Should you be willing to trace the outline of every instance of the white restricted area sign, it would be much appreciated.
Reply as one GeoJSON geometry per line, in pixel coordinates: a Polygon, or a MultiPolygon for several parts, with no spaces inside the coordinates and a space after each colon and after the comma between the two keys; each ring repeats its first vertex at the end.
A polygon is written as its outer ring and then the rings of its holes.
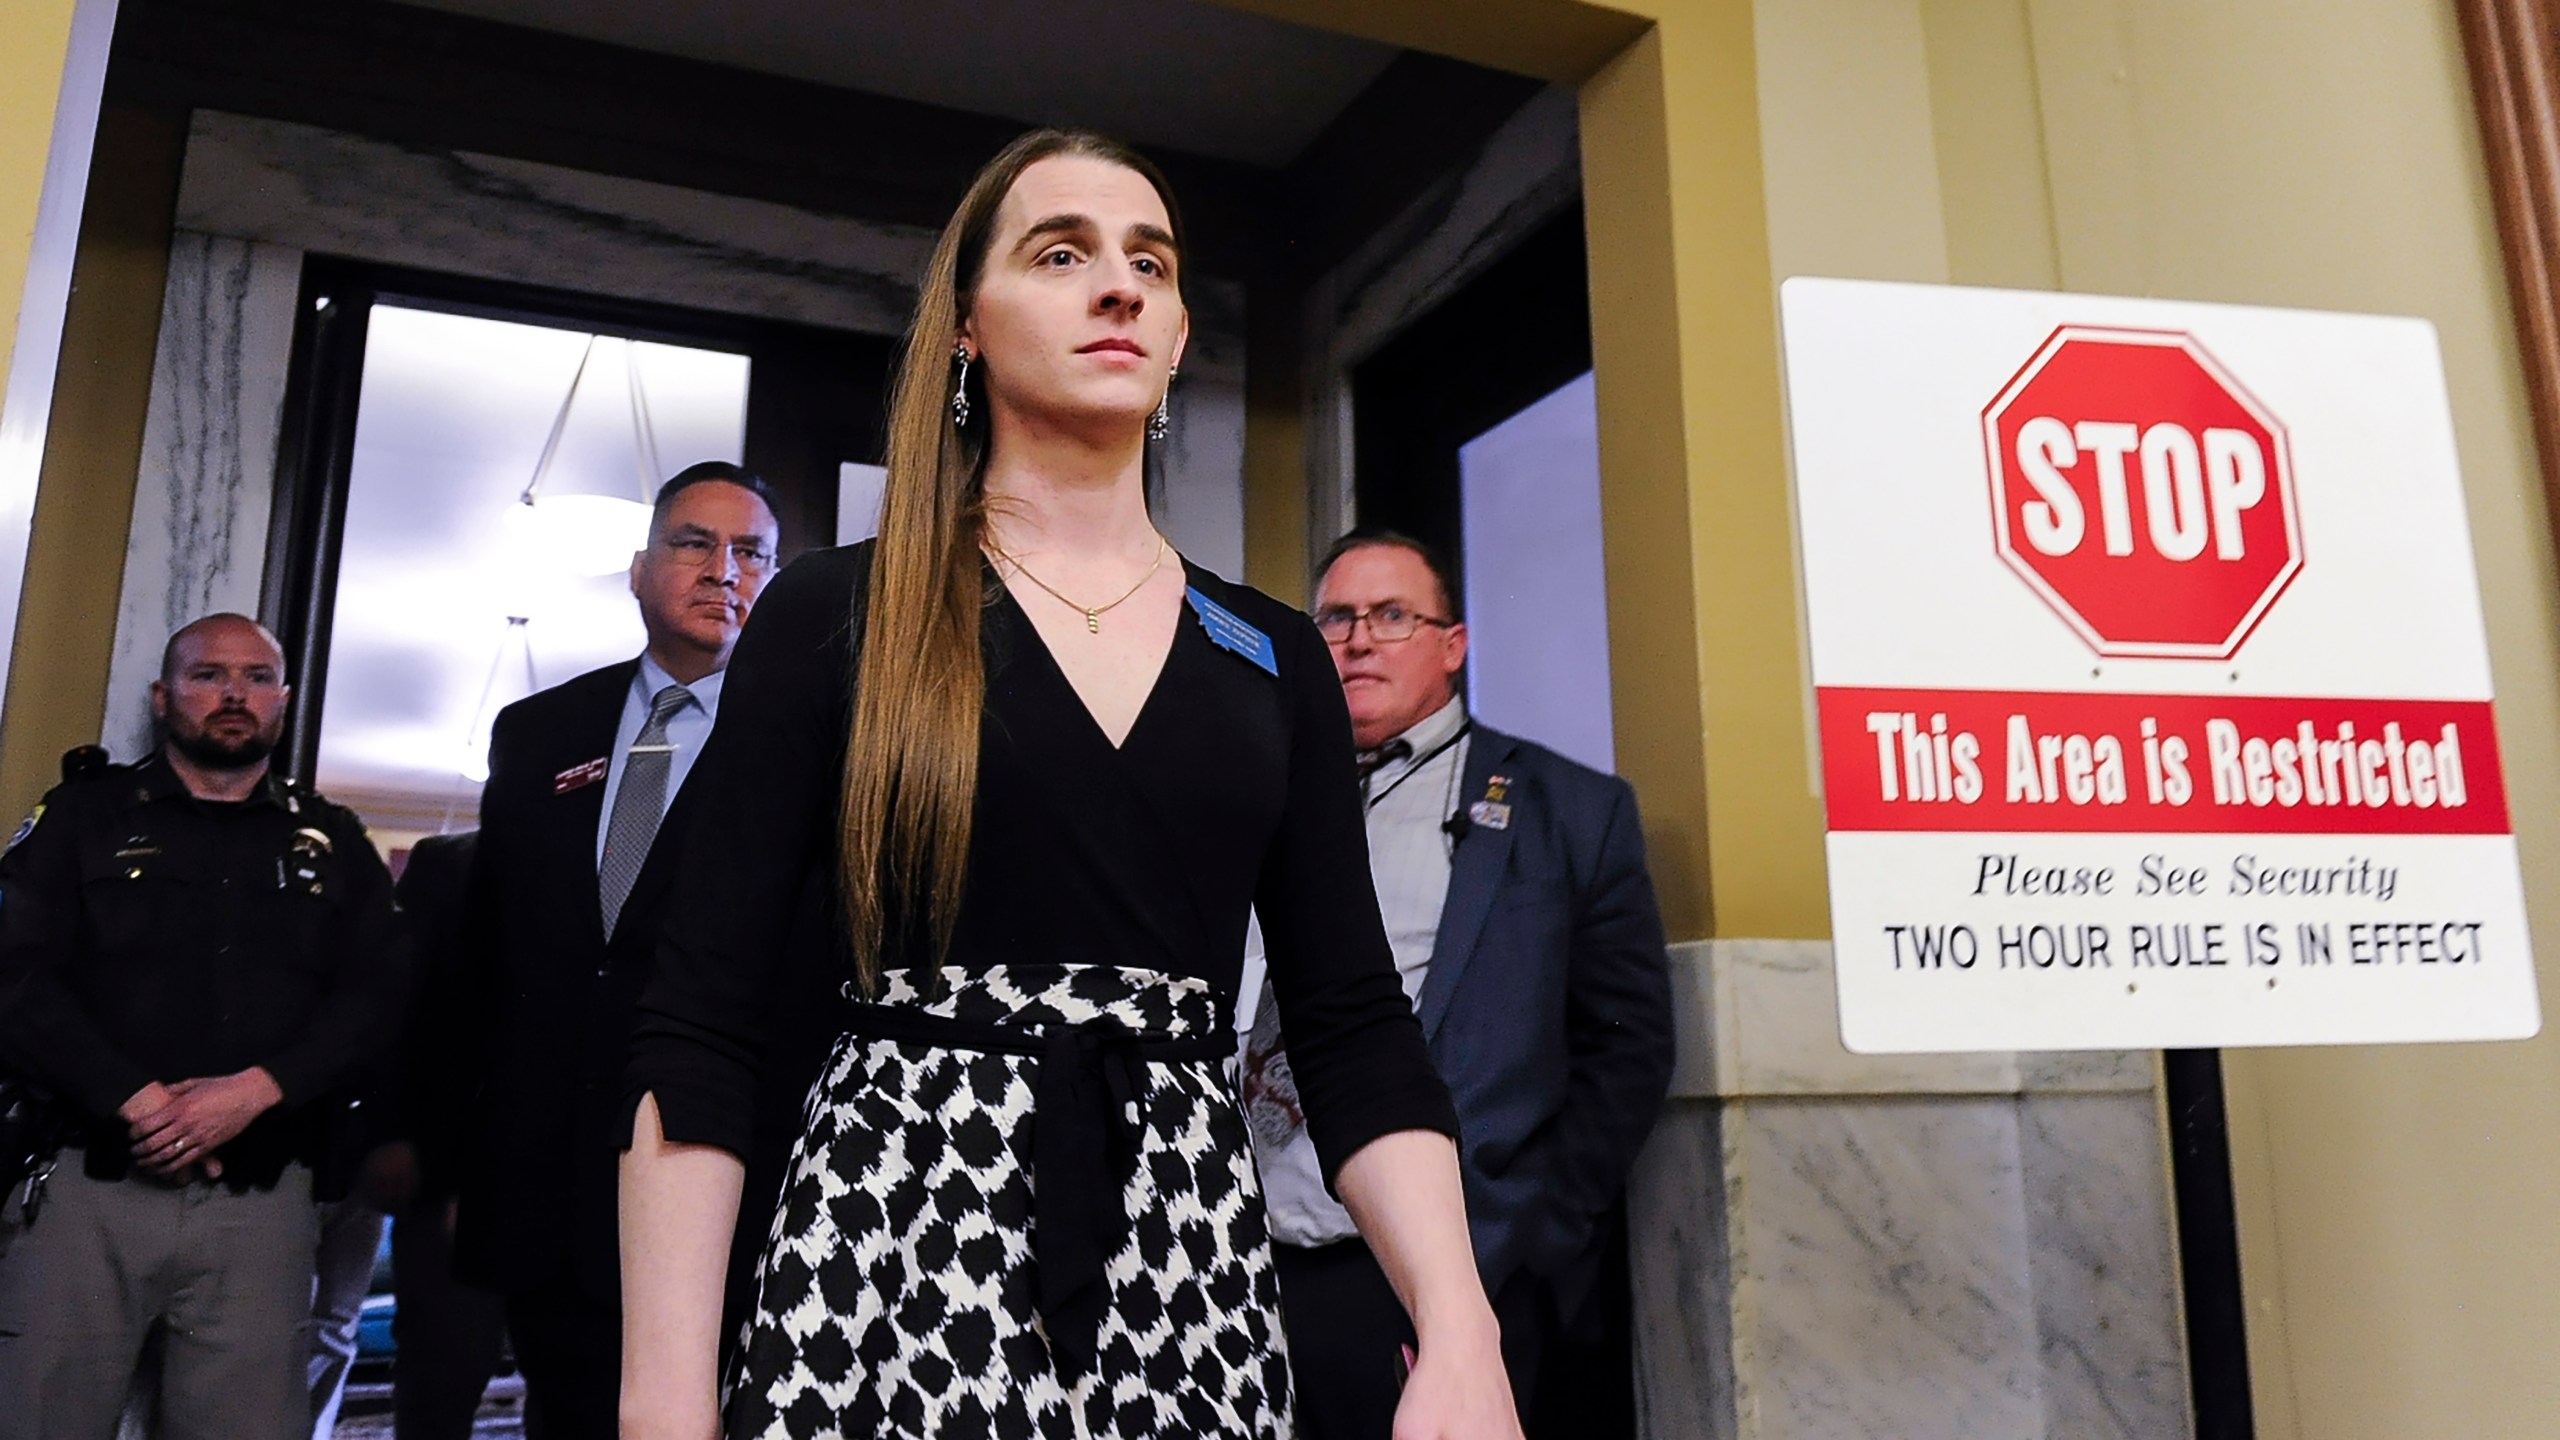
{"type": "Polygon", "coordinates": [[[2538,1004],[2447,394],[2433,328],[2420,320],[1798,278],[1783,286],[1785,348],[1843,1037],[1862,1052],[2192,1047],[2520,1038],[2538,1031],[2538,1004]]]}

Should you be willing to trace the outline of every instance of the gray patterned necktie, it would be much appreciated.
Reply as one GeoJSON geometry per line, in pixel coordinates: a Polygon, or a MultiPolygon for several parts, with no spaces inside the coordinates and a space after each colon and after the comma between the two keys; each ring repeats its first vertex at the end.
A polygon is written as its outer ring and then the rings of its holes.
{"type": "Polygon", "coordinates": [[[647,719],[628,754],[610,818],[598,880],[605,937],[610,940],[623,907],[646,860],[665,807],[672,755],[667,736],[667,725],[676,712],[695,698],[683,685],[670,685],[655,693],[647,719]]]}

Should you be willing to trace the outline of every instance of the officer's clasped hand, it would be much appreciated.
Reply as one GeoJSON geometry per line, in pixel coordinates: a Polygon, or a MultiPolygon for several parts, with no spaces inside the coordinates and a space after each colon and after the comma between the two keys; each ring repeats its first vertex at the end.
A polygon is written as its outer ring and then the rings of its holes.
{"type": "Polygon", "coordinates": [[[136,1094],[119,1113],[133,1133],[132,1155],[143,1170],[165,1180],[181,1181],[200,1171],[205,1179],[219,1179],[224,1170],[217,1152],[283,1098],[280,1088],[264,1068],[254,1067],[230,1076],[188,1079],[164,1087],[155,1082],[136,1094]]]}

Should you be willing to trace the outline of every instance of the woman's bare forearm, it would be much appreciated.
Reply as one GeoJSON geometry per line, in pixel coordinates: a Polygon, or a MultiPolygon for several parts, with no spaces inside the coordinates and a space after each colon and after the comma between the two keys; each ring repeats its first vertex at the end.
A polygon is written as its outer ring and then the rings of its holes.
{"type": "Polygon", "coordinates": [[[1413,1322],[1417,1337],[1427,1346],[1438,1332],[1483,1330],[1493,1326],[1493,1316],[1476,1269],[1454,1143],[1436,1131],[1414,1130],[1385,1134],[1354,1153],[1336,1174],[1336,1189],[1413,1322]]]}
{"type": "Polygon", "coordinates": [[[621,1160],[620,1221],[624,1323],[621,1426],[625,1440],[717,1440],[717,1350],[728,1256],[743,1189],[744,1167],[734,1155],[714,1147],[667,1142],[654,1095],[638,1106],[631,1148],[621,1160]]]}
{"type": "Polygon", "coordinates": [[[1500,1329],[1475,1268],[1455,1144],[1435,1131],[1403,1131],[1381,1136],[1354,1154],[1336,1175],[1336,1188],[1413,1322],[1418,1354],[1397,1405],[1393,1440],[1521,1440],[1500,1344],[1500,1329]]]}

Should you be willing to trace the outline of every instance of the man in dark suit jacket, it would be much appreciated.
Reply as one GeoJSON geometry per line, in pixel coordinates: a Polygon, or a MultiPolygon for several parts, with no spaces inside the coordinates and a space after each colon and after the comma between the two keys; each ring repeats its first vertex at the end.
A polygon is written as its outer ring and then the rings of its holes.
{"type": "Polygon", "coordinates": [[[459,1132],[469,1111],[451,1060],[488,1021],[468,1008],[479,1003],[461,933],[476,831],[427,836],[410,848],[394,892],[416,935],[416,972],[397,1074],[378,1118],[387,1137],[366,1162],[366,1184],[391,1210],[395,1286],[393,1406],[399,1440],[468,1440],[486,1385],[498,1369],[504,1345],[504,1307],[497,1297],[455,1280],[451,1231],[459,1132]]]}
{"type": "Polygon", "coordinates": [[[496,717],[466,909],[466,946],[480,960],[479,1009],[486,1032],[462,1147],[454,1264],[463,1280],[505,1296],[508,1327],[527,1387],[526,1430],[536,1440],[616,1435],[620,1358],[617,1168],[624,1141],[618,1104],[634,1001],[648,978],[683,824],[666,816],[716,718],[722,671],[756,597],[777,563],[777,522],[764,483],[734,465],[710,461],[679,473],[659,489],[648,539],[629,572],[648,640],[645,654],[525,698],[496,717]]]}
{"type": "MultiPolygon", "coordinates": [[[[1443,567],[1424,546],[1398,535],[1357,532],[1335,546],[1321,574],[1315,614],[1345,685],[1368,809],[1372,877],[1399,969],[1458,1109],[1469,1223],[1482,1277],[1503,1326],[1503,1345],[1521,1414],[1530,1415],[1543,1350],[1589,1300],[1628,1171],[1657,1114],[1671,1076],[1673,1036],[1665,943],[1645,863],[1633,792],[1625,783],[1469,719],[1456,688],[1467,640],[1443,567]]],[[[1397,1352],[1413,1335],[1375,1260],[1327,1193],[1303,1134],[1267,989],[1247,1045],[1245,1097],[1267,1188],[1302,1435],[1311,1440],[1386,1440],[1398,1394],[1397,1352]]]]}

